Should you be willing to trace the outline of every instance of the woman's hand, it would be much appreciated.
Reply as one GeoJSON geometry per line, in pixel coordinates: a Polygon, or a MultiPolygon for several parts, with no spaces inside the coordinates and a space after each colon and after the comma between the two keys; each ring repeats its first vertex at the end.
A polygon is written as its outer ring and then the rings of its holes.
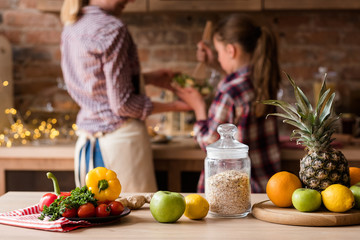
{"type": "Polygon", "coordinates": [[[160,69],[155,71],[149,72],[143,74],[145,82],[145,84],[150,84],[155,86],[173,91],[174,90],[172,86],[171,85],[172,80],[176,74],[180,74],[179,73],[171,71],[171,70],[164,69],[160,69]]]}
{"type": "Polygon", "coordinates": [[[197,120],[205,120],[207,119],[206,110],[206,105],[204,100],[201,94],[196,89],[189,87],[183,88],[177,85],[174,85],[175,92],[180,99],[181,99],[194,110],[196,117],[197,120]]]}
{"type": "Polygon", "coordinates": [[[177,100],[173,102],[175,112],[176,111],[191,111],[192,109],[188,104],[183,101],[179,100],[177,100]]]}
{"type": "Polygon", "coordinates": [[[153,106],[152,114],[155,114],[160,113],[173,111],[177,112],[186,111],[191,111],[192,109],[188,104],[182,101],[178,100],[175,101],[166,103],[160,102],[152,102],[153,106]]]}

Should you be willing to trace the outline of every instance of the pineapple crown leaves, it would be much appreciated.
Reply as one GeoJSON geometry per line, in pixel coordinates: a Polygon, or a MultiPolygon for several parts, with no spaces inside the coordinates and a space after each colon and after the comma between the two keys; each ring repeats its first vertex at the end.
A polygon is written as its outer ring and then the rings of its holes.
{"type": "Polygon", "coordinates": [[[298,128],[291,133],[291,139],[296,138],[298,144],[301,144],[305,146],[311,151],[321,151],[327,149],[330,145],[330,144],[334,139],[331,137],[335,130],[334,126],[336,125],[338,118],[333,111],[332,104],[334,100],[335,93],[330,94],[330,89],[326,89],[326,73],[324,76],[317,104],[314,109],[310,102],[302,90],[298,87],[293,79],[286,73],[285,74],[293,87],[296,101],[295,106],[280,100],[266,100],[261,102],[264,104],[280,107],[285,113],[271,113],[266,116],[276,116],[284,118],[283,122],[298,128]]]}

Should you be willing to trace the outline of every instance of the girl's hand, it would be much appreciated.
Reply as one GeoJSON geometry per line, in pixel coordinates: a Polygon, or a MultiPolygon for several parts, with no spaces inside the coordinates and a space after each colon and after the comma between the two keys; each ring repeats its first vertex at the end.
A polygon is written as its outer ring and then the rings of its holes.
{"type": "Polygon", "coordinates": [[[155,86],[173,91],[174,90],[171,85],[172,79],[173,79],[175,75],[180,74],[176,72],[174,72],[171,70],[164,69],[160,69],[155,71],[149,72],[143,74],[144,78],[146,84],[151,84],[155,86]]]}
{"type": "Polygon", "coordinates": [[[204,41],[200,41],[197,45],[197,51],[196,56],[198,61],[201,62],[205,63],[207,65],[211,68],[216,70],[221,73],[226,74],[222,68],[217,58],[217,53],[211,49],[209,45],[205,42],[204,41]]]}
{"type": "Polygon", "coordinates": [[[194,110],[197,120],[204,120],[207,118],[206,113],[206,105],[204,100],[201,94],[195,89],[190,87],[182,88],[178,85],[174,85],[175,92],[180,99],[181,99],[189,106],[194,110]]]}
{"type": "Polygon", "coordinates": [[[196,55],[197,59],[199,62],[203,62],[209,65],[213,65],[212,64],[215,60],[216,62],[213,51],[211,49],[204,41],[200,41],[197,45],[197,50],[196,55]]]}

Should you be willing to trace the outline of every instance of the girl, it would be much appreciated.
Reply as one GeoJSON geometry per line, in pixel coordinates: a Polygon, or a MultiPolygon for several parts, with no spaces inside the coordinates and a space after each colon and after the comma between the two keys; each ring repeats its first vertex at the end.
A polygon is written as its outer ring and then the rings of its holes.
{"type": "MultiPolygon", "coordinates": [[[[238,15],[233,15],[219,22],[213,31],[213,43],[218,55],[217,59],[222,69],[227,75],[218,85],[215,97],[207,114],[205,102],[199,93],[194,89],[176,87],[177,95],[183,100],[194,110],[197,120],[194,126],[195,137],[202,149],[216,141],[219,137],[216,130],[221,123],[232,123],[238,126],[238,140],[248,145],[250,157],[252,162],[251,177],[252,192],[265,192],[267,180],[280,169],[280,158],[276,119],[274,118],[265,119],[266,114],[274,110],[258,102],[263,100],[276,98],[280,79],[276,40],[269,28],[257,26],[251,19],[238,15]]],[[[206,56],[202,59],[215,59],[207,45],[199,44],[206,56]]],[[[199,180],[198,191],[203,193],[203,171],[199,180]]],[[[209,62],[212,66],[217,65],[213,62],[209,62]]]]}
{"type": "Polygon", "coordinates": [[[170,82],[174,75],[171,71],[162,70],[141,75],[140,68],[136,46],[125,24],[117,17],[130,0],[65,0],[61,12],[61,19],[65,26],[62,33],[61,47],[63,76],[69,93],[81,108],[77,116],[78,136],[75,152],[75,181],[77,186],[84,186],[86,173],[94,167],[103,166],[116,172],[123,188],[123,192],[153,192],[157,190],[154,171],[151,146],[144,121],[147,116],[153,113],[173,110],[178,111],[190,109],[185,103],[178,101],[171,103],[155,103],[142,93],[142,83],[139,78],[142,76],[145,83],[170,88],[170,82]]]}

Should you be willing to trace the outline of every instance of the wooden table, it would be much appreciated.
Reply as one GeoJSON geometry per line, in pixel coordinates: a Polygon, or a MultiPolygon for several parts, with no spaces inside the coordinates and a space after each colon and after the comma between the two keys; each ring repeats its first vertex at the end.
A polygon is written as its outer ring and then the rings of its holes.
{"type": "MultiPolygon", "coordinates": [[[[307,239],[325,239],[329,240],[336,239],[344,239],[348,240],[355,239],[359,239],[360,226],[332,227],[303,227],[275,224],[262,221],[256,219],[251,214],[245,218],[239,219],[214,218],[209,216],[202,220],[198,221],[190,220],[183,216],[175,224],[165,224],[156,222],[149,211],[148,204],[139,210],[134,210],[127,216],[123,218],[117,223],[95,227],[78,229],[65,233],[57,233],[23,228],[4,225],[0,224],[1,239],[19,239],[23,240],[40,239],[255,239],[253,240],[280,239],[302,240],[307,239]]],[[[37,203],[43,193],[37,192],[9,192],[0,197],[0,212],[4,212],[29,206],[37,203]]],[[[252,194],[252,204],[267,199],[266,194],[252,194]]]]}

